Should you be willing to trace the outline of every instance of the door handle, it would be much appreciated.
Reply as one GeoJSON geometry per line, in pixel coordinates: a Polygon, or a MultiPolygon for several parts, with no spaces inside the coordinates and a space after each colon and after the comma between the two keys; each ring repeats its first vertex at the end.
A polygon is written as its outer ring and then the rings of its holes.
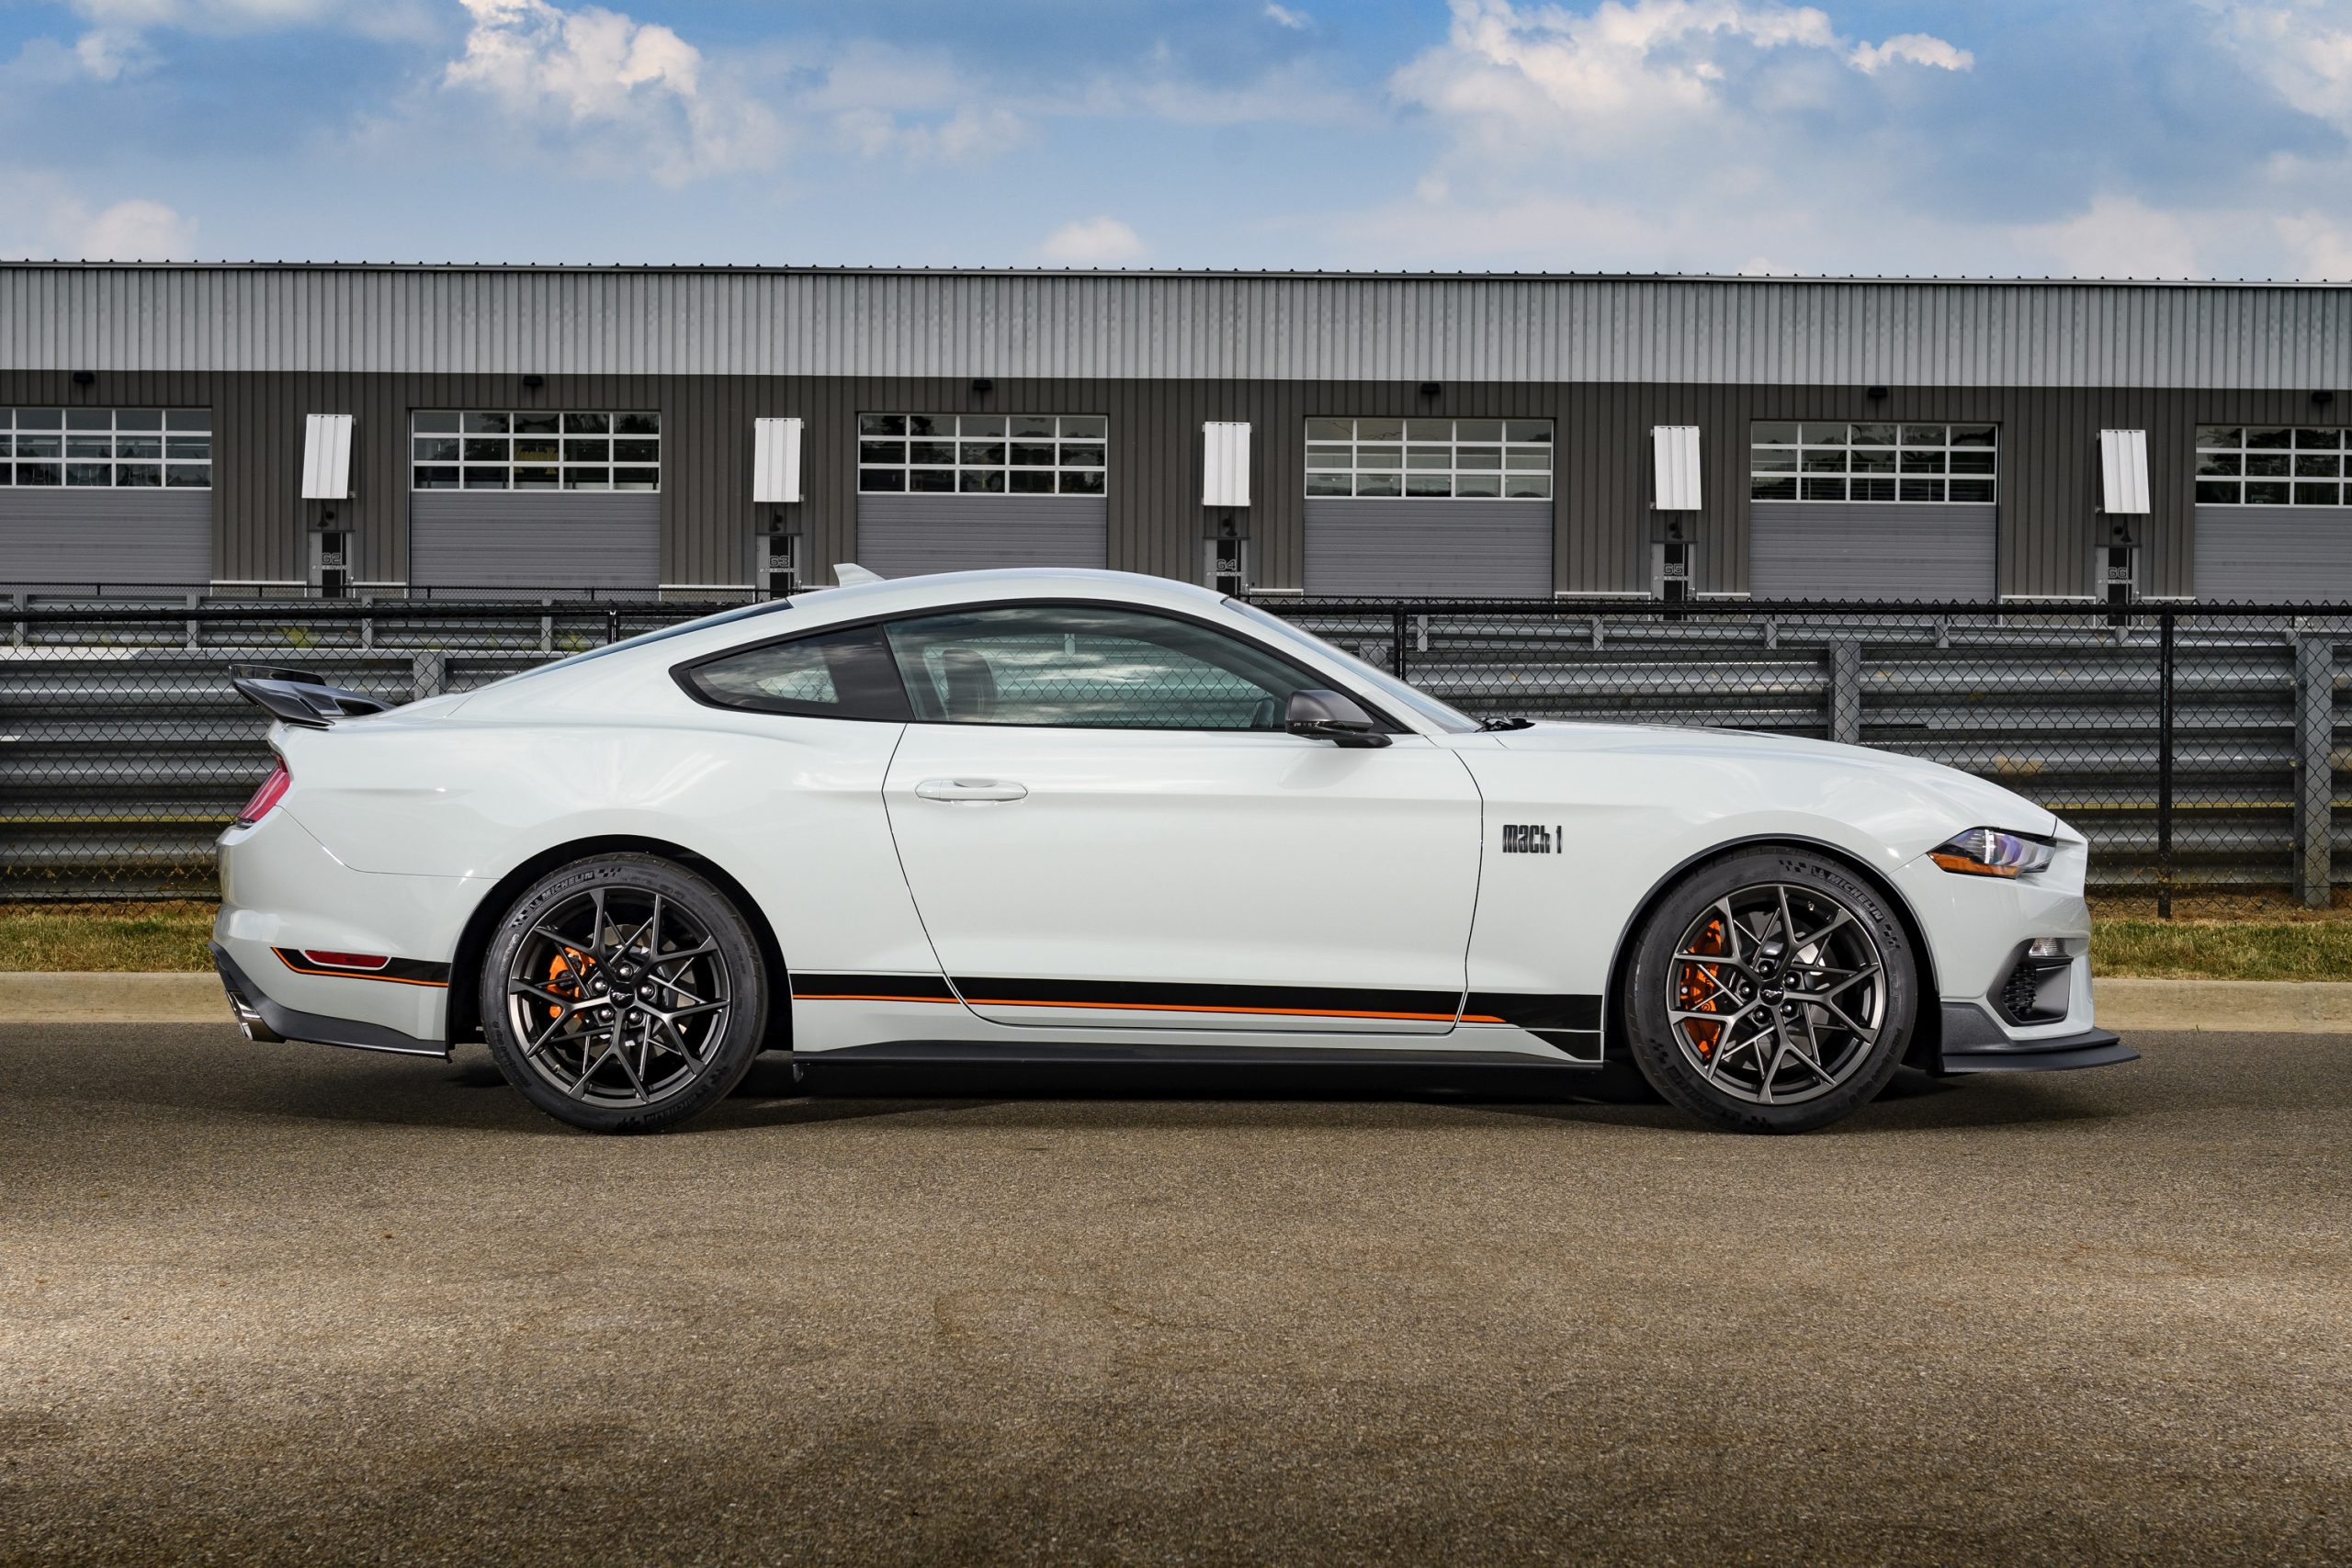
{"type": "Polygon", "coordinates": [[[1024,798],[1028,793],[1024,785],[1015,782],[986,779],[956,778],[926,780],[915,786],[915,794],[922,799],[949,803],[1013,802],[1024,798]]]}

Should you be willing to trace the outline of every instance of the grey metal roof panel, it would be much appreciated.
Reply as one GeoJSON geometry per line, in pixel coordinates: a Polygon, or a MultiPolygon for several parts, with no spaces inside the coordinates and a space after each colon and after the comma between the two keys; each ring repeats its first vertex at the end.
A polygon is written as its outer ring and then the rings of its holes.
{"type": "Polygon", "coordinates": [[[2352,289],[2341,286],[1471,275],[1108,273],[815,269],[14,264],[0,265],[0,368],[1287,379],[2299,388],[2352,388],[2352,289]]]}

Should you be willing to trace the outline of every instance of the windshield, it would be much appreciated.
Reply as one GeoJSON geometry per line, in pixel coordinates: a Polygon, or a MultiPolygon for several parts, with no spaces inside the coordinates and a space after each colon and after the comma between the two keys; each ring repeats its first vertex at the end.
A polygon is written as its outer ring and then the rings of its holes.
{"type": "Polygon", "coordinates": [[[1481,728],[1476,721],[1359,658],[1300,628],[1287,620],[1254,606],[1228,598],[1224,604],[1291,645],[1304,647],[1326,658],[1337,660],[1366,685],[1441,728],[1453,733],[1470,733],[1481,728]]]}
{"type": "Polygon", "coordinates": [[[671,626],[659,628],[530,669],[490,684],[496,685],[530,678],[640,647],[792,608],[790,600],[784,599],[740,606],[671,626]]]}

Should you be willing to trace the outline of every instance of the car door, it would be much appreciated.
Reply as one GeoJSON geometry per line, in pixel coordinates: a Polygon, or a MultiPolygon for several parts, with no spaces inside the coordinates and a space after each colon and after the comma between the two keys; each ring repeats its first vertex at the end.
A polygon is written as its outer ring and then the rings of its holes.
{"type": "Polygon", "coordinates": [[[1431,1033],[1451,1030],[1458,1013],[1478,873],[1481,804],[1467,770],[1455,754],[1395,724],[1385,746],[1350,747],[1289,734],[1281,726],[1290,693],[1330,682],[1230,629],[1134,606],[1040,603],[959,611],[894,621],[886,630],[915,712],[888,770],[885,797],[906,878],[944,973],[975,1012],[1012,1025],[1431,1033]]]}

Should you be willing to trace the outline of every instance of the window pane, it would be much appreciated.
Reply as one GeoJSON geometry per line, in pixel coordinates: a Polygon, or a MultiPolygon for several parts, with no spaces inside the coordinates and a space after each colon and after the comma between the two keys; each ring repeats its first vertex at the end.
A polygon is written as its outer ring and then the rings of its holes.
{"type": "Polygon", "coordinates": [[[2242,457],[2236,452],[2220,453],[2206,452],[2199,455],[2196,471],[2200,476],[2234,476],[2242,472],[2242,457]]]}
{"type": "Polygon", "coordinates": [[[1310,445],[1306,450],[1306,461],[1308,468],[1346,468],[1352,465],[1351,447],[1344,446],[1323,446],[1310,445]]]}
{"type": "Polygon", "coordinates": [[[1496,469],[1501,467],[1501,450],[1496,446],[1464,446],[1456,447],[1455,465],[1459,469],[1496,469]]]}
{"type": "Polygon", "coordinates": [[[1826,451],[1808,449],[1803,452],[1802,462],[1804,471],[1810,473],[1844,473],[1848,463],[1848,454],[1842,450],[1826,451]]]}
{"type": "Polygon", "coordinates": [[[1035,494],[1049,494],[1054,492],[1056,476],[1050,468],[1015,468],[1008,471],[1008,485],[1010,493],[1035,494]]]}
{"type": "Polygon", "coordinates": [[[1499,442],[1502,438],[1502,421],[1487,419],[1464,419],[1456,422],[1455,441],[1460,442],[1499,442]]]}
{"type": "Polygon", "coordinates": [[[2290,487],[2283,482],[2247,482],[2245,491],[2245,500],[2246,504],[2273,504],[2283,505],[2290,503],[2290,487]]]}
{"type": "Polygon", "coordinates": [[[909,446],[910,460],[916,464],[952,465],[956,457],[956,446],[953,442],[914,441],[909,446]]]}
{"type": "Polygon", "coordinates": [[[163,481],[163,471],[161,463],[134,462],[117,464],[114,472],[117,488],[160,488],[163,481]]]}
{"type": "Polygon", "coordinates": [[[16,467],[16,484],[21,486],[55,487],[62,483],[62,468],[56,463],[19,463],[16,467]]]}
{"type": "Polygon", "coordinates": [[[211,483],[211,468],[209,464],[170,463],[166,468],[166,488],[209,488],[211,483]]]}
{"type": "MultiPolygon", "coordinates": [[[[658,463],[660,453],[658,441],[646,440],[616,440],[613,442],[614,461],[620,462],[658,463]]],[[[519,460],[521,455],[519,445],[517,455],[519,460]]]]}
{"type": "Polygon", "coordinates": [[[1995,499],[1993,480],[1982,479],[1956,479],[1950,482],[1948,498],[1951,502],[1989,503],[1995,499]]]}
{"type": "Polygon", "coordinates": [[[20,431],[16,439],[17,454],[19,457],[54,458],[62,456],[62,436],[51,434],[26,434],[20,431]]]}
{"type": "Polygon", "coordinates": [[[1105,464],[1106,448],[1101,446],[1077,446],[1065,443],[1060,449],[1060,462],[1065,467],[1100,467],[1105,464]]]}
{"type": "Polygon", "coordinates": [[[1449,472],[1422,473],[1413,472],[1406,475],[1406,493],[1410,496],[1424,497],[1450,497],[1453,493],[1453,479],[1449,472]]]}
{"type": "Polygon", "coordinates": [[[1796,500],[1798,496],[1798,481],[1794,477],[1774,478],[1758,476],[1751,479],[1751,497],[1758,500],[1796,500]]]}
{"type": "Polygon", "coordinates": [[[1453,421],[1441,419],[1408,419],[1406,423],[1406,436],[1408,441],[1420,441],[1449,443],[1453,439],[1453,421]]]}
{"type": "Polygon", "coordinates": [[[2339,474],[2340,457],[2332,453],[2320,454],[2298,452],[2294,459],[2294,472],[2300,478],[2335,478],[2339,474]]]}
{"type": "Polygon", "coordinates": [[[468,438],[463,443],[463,457],[468,462],[503,462],[509,459],[511,443],[505,439],[487,438],[468,438]]]}
{"type": "Polygon", "coordinates": [[[1945,471],[1950,456],[1943,450],[1918,450],[1907,448],[1901,453],[1901,468],[1904,474],[1939,474],[1945,471]]]}
{"type": "Polygon", "coordinates": [[[1280,730],[1290,694],[1317,682],[1272,655],[1209,628],[1124,609],[1056,605],[1012,607],[910,619],[888,627],[888,643],[919,722],[1165,729],[1280,730]]]}
{"type": "Polygon", "coordinates": [[[897,468],[865,468],[859,471],[859,488],[864,492],[893,492],[905,491],[906,485],[906,475],[904,470],[897,468]]]}
{"type": "Polygon", "coordinates": [[[208,460],[212,457],[210,437],[204,435],[167,434],[165,439],[166,456],[174,459],[208,460]]]}
{"type": "Polygon", "coordinates": [[[1357,441],[1402,442],[1403,423],[1402,419],[1375,418],[1356,420],[1357,441]]]}
{"type": "Polygon", "coordinates": [[[458,460],[461,444],[455,437],[420,437],[413,441],[413,457],[417,460],[439,462],[458,460]]]}
{"type": "Polygon", "coordinates": [[[1001,415],[964,415],[958,421],[958,434],[964,437],[1002,437],[1005,434],[1005,417],[1001,415]]]}
{"type": "Polygon", "coordinates": [[[2252,427],[2245,432],[2245,446],[2254,449],[2284,449],[2291,446],[2292,430],[2286,427],[2252,427]]]}
{"type": "Polygon", "coordinates": [[[469,412],[463,415],[463,428],[468,434],[506,434],[510,427],[509,414],[503,412],[469,412]]]}
{"type": "Polygon", "coordinates": [[[604,464],[611,460],[614,443],[606,439],[574,437],[566,439],[563,444],[564,457],[568,462],[604,464]]]}
{"type": "Polygon", "coordinates": [[[759,711],[827,717],[876,719],[901,723],[911,716],[903,686],[878,630],[860,627],[740,651],[694,666],[684,673],[688,683],[708,701],[759,711]]]}
{"type": "Polygon", "coordinates": [[[1831,423],[1806,422],[1802,426],[1802,441],[1807,446],[1842,446],[1848,444],[1848,426],[1842,423],[1831,423]]]}
{"type": "Polygon", "coordinates": [[[916,436],[952,436],[955,433],[955,422],[952,416],[940,416],[917,414],[906,416],[907,434],[916,436]]]}
{"type": "Polygon", "coordinates": [[[1940,424],[1905,424],[1901,429],[1901,444],[1905,446],[1941,446],[1946,445],[1947,427],[1940,424]]]}
{"type": "Polygon", "coordinates": [[[1511,448],[1506,454],[1506,468],[1510,469],[1544,472],[1549,473],[1552,468],[1552,453],[1548,448],[1533,449],[1511,448]]]}
{"type": "Polygon", "coordinates": [[[1450,446],[1409,446],[1406,454],[1406,465],[1408,469],[1431,470],[1448,470],[1453,466],[1453,450],[1450,446]]]}
{"type": "Polygon", "coordinates": [[[163,428],[163,412],[156,410],[119,410],[115,415],[115,428],[119,431],[156,432],[163,428]]]}
{"type": "Polygon", "coordinates": [[[2299,505],[2336,505],[2339,502],[2342,487],[2334,483],[2322,483],[2298,482],[2295,488],[2295,503],[2299,505]]]}
{"type": "Polygon", "coordinates": [[[1512,420],[1505,422],[1505,440],[1513,443],[1533,443],[1549,445],[1553,439],[1553,429],[1551,422],[1539,420],[1512,420]]]}
{"type": "Polygon", "coordinates": [[[2267,454],[2257,453],[2246,457],[2246,471],[2249,475],[2282,477],[2288,475],[2290,459],[2286,453],[2267,454]]]}
{"type": "Polygon", "coordinates": [[[167,411],[165,414],[165,427],[167,431],[209,432],[212,427],[210,410],[192,410],[167,411]]]}
{"type": "Polygon", "coordinates": [[[66,412],[65,428],[70,432],[110,432],[112,428],[112,411],[100,409],[73,409],[66,412]]]}
{"type": "Polygon", "coordinates": [[[1107,420],[1102,416],[1065,416],[1060,419],[1060,435],[1065,440],[1075,438],[1102,441],[1107,434],[1107,420]]]}
{"type": "Polygon", "coordinates": [[[413,469],[413,488],[421,490],[458,488],[459,469],[451,466],[421,467],[413,469]]]}
{"type": "Polygon", "coordinates": [[[1751,468],[1757,473],[1792,473],[1798,468],[1798,452],[1793,448],[1758,448],[1752,452],[1751,468]]]}
{"type": "Polygon", "coordinates": [[[2201,448],[2236,448],[2243,446],[2243,429],[2239,427],[2198,427],[2196,445],[2201,448]]]}
{"type": "Polygon", "coordinates": [[[2339,432],[2334,429],[2303,428],[2296,431],[2295,445],[2298,450],[2337,450],[2341,445],[2339,432]]]}
{"type": "Polygon", "coordinates": [[[1944,481],[1939,479],[1917,479],[1905,478],[1900,482],[1900,500],[1904,502],[1939,502],[1945,499],[1944,481]]]}
{"type": "Polygon", "coordinates": [[[457,434],[459,429],[459,415],[453,412],[417,412],[412,415],[412,429],[418,434],[457,434]]]}
{"type": "Polygon", "coordinates": [[[608,414],[598,412],[568,412],[562,416],[562,428],[567,434],[605,435],[610,433],[611,422],[608,414]]]}
{"type": "Polygon", "coordinates": [[[2199,503],[2218,504],[2236,504],[2239,500],[2239,486],[2234,482],[2199,481],[2195,486],[2195,499],[2199,503]]]}
{"type": "Polygon", "coordinates": [[[1849,481],[1849,500],[1856,502],[1890,502],[1896,499],[1896,480],[1891,473],[1881,477],[1855,477],[1849,481]]]}
{"type": "Polygon", "coordinates": [[[1841,478],[1808,478],[1803,479],[1803,498],[1808,501],[1843,501],[1845,497],[1845,480],[1841,478]]]}
{"type": "Polygon", "coordinates": [[[906,462],[907,444],[902,441],[861,440],[858,448],[860,463],[881,465],[899,465],[906,462]]]}
{"type": "Polygon", "coordinates": [[[1849,470],[1856,474],[1892,474],[1895,471],[1896,453],[1892,449],[1871,449],[1856,448],[1850,455],[1849,470]]]}
{"type": "Polygon", "coordinates": [[[1401,493],[1400,476],[1395,473],[1359,472],[1356,477],[1355,494],[1360,497],[1395,497],[1401,493]]]}
{"type": "Polygon", "coordinates": [[[1059,476],[1059,490],[1062,494],[1104,494],[1104,474],[1101,469],[1083,470],[1063,469],[1059,476]]]}
{"type": "Polygon", "coordinates": [[[660,430],[660,415],[654,412],[616,413],[614,422],[615,434],[658,436],[660,430]]]}
{"type": "Polygon", "coordinates": [[[553,434],[559,432],[560,419],[559,413],[545,412],[518,412],[514,415],[512,428],[515,434],[553,434]]]}
{"type": "Polygon", "coordinates": [[[659,469],[651,468],[616,468],[613,470],[614,485],[616,490],[630,491],[651,491],[659,488],[659,469]]]}
{"type": "Polygon", "coordinates": [[[79,463],[68,462],[65,468],[65,481],[68,486],[80,487],[84,486],[97,487],[110,486],[112,482],[111,465],[105,463],[79,463]]]}
{"type": "Polygon", "coordinates": [[[465,490],[503,490],[506,488],[509,470],[503,467],[479,467],[463,469],[465,490]]]}
{"type": "Polygon", "coordinates": [[[551,464],[560,460],[560,444],[555,438],[541,436],[537,438],[518,439],[514,443],[514,460],[518,463],[551,464]]]}
{"type": "Polygon", "coordinates": [[[113,438],[109,435],[69,435],[66,439],[66,457],[70,459],[107,459],[113,456],[113,438]]]}
{"type": "Polygon", "coordinates": [[[1758,422],[1752,425],[1752,440],[1755,445],[1772,445],[1793,446],[1798,444],[1800,436],[1800,425],[1790,422],[1758,422]]]}
{"type": "Polygon", "coordinates": [[[893,414],[865,414],[860,416],[859,428],[861,435],[903,435],[907,434],[907,416],[893,414]]]}
{"type": "Polygon", "coordinates": [[[565,489],[574,491],[609,491],[613,488],[610,468],[601,467],[568,467],[563,471],[565,489]]]}
{"type": "Polygon", "coordinates": [[[558,487],[559,469],[552,466],[539,467],[518,467],[514,471],[514,488],[520,490],[551,490],[558,487]]]}
{"type": "Polygon", "coordinates": [[[966,493],[1002,493],[1005,490],[1005,472],[1000,468],[966,468],[958,471],[958,490],[966,493]]]}
{"type": "Polygon", "coordinates": [[[1519,499],[1550,499],[1551,480],[1549,473],[1535,474],[1512,472],[1504,476],[1506,497],[1519,499]]]}
{"type": "Polygon", "coordinates": [[[1975,449],[1955,449],[1950,456],[1950,469],[1954,474],[1990,475],[1996,471],[1996,454],[1990,450],[1975,449]]]}
{"type": "Polygon", "coordinates": [[[16,411],[16,424],[18,431],[32,430],[57,430],[62,428],[62,414],[60,409],[20,408],[16,411]]]}
{"type": "Polygon", "coordinates": [[[1358,468],[1392,469],[1401,467],[1402,448],[1395,446],[1359,446],[1355,450],[1355,462],[1358,468]]]}
{"type": "Polygon", "coordinates": [[[1456,471],[1453,494],[1461,498],[1495,498],[1500,496],[1501,478],[1499,471],[1456,471]]]}
{"type": "Polygon", "coordinates": [[[1858,446],[1891,446],[1896,444],[1897,426],[1891,423],[1867,423],[1852,426],[1852,443],[1858,446]]]}
{"type": "Polygon", "coordinates": [[[1347,473],[1311,472],[1306,476],[1306,493],[1309,496],[1348,496],[1351,492],[1351,479],[1347,473]]]}
{"type": "Polygon", "coordinates": [[[1009,434],[1015,438],[1041,438],[1051,440],[1056,434],[1056,421],[1053,416],[1035,415],[1015,415],[1009,419],[1009,434]]]}
{"type": "Polygon", "coordinates": [[[1351,419],[1314,418],[1306,421],[1306,437],[1309,442],[1325,441],[1347,442],[1352,439],[1354,422],[1351,419]]]}
{"type": "Polygon", "coordinates": [[[1010,445],[1010,460],[1012,465],[1022,467],[1051,467],[1056,459],[1056,446],[1050,442],[1028,442],[1015,441],[1010,445]]]}
{"type": "Polygon", "coordinates": [[[1989,425],[1952,425],[1951,429],[1951,444],[1955,446],[1991,447],[1996,445],[1996,427],[1989,425]]]}
{"type": "Polygon", "coordinates": [[[958,461],[967,466],[988,467],[1002,467],[1006,461],[1007,447],[1003,442],[983,442],[965,441],[959,444],[958,461]]]}
{"type": "Polygon", "coordinates": [[[908,490],[916,492],[952,492],[954,489],[955,472],[952,468],[919,468],[909,470],[908,490]]]}

